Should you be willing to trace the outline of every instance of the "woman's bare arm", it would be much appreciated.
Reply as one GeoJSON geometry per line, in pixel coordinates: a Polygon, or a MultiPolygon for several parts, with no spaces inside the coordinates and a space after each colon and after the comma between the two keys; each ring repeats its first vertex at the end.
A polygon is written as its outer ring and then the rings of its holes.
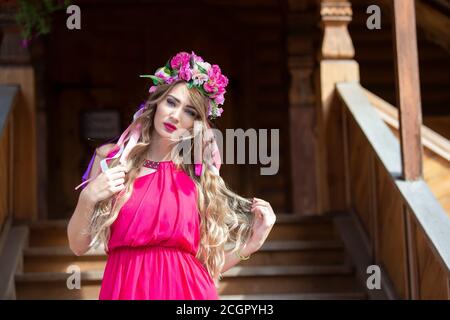
{"type": "MultiPolygon", "coordinates": [[[[276,220],[275,214],[269,202],[263,200],[258,198],[253,198],[252,208],[251,210],[255,215],[255,220],[252,226],[252,234],[249,240],[245,244],[239,254],[243,256],[247,256],[256,252],[260,249],[267,238],[276,220]]],[[[234,253],[225,251],[225,263],[222,269],[221,273],[226,271],[238,263],[241,259],[234,253]]]]}
{"type": "MultiPolygon", "coordinates": [[[[89,250],[89,245],[91,240],[89,235],[83,233],[87,231],[96,203],[96,201],[91,198],[84,188],[80,193],[77,205],[68,225],[67,232],[70,248],[76,256],[81,256],[89,250]]],[[[109,144],[99,147],[96,151],[96,155],[88,179],[97,176],[100,172],[100,161],[104,158],[114,145],[115,144],[109,144]]]]}
{"type": "MultiPolygon", "coordinates": [[[[237,254],[230,251],[225,251],[225,262],[223,267],[222,268],[221,273],[225,272],[240,262],[242,260],[236,255],[237,254]]],[[[243,246],[245,247],[240,251],[240,255],[245,256],[245,257],[251,254],[252,253],[247,246],[243,246]]]]}

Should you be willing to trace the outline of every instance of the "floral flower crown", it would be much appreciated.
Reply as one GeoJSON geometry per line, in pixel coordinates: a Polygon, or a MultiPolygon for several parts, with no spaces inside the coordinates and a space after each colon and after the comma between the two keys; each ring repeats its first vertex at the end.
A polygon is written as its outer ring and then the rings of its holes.
{"type": "Polygon", "coordinates": [[[144,77],[151,78],[154,85],[150,87],[149,92],[151,93],[155,91],[157,86],[163,84],[170,84],[177,80],[185,80],[189,89],[194,86],[207,97],[209,98],[208,109],[208,118],[213,119],[220,117],[224,110],[218,106],[223,105],[225,89],[228,83],[228,78],[222,74],[219,66],[210,64],[197,55],[192,50],[192,53],[183,52],[179,52],[168,61],[165,66],[157,69],[154,75],[142,75],[139,77],[144,77]]]}

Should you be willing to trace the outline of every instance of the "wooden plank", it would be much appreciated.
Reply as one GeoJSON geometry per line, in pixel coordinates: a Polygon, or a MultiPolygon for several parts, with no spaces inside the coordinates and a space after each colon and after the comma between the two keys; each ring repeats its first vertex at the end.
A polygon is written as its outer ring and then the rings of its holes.
{"type": "Polygon", "coordinates": [[[370,166],[370,157],[372,156],[372,152],[370,149],[370,145],[361,132],[354,120],[349,116],[348,126],[349,128],[349,166],[350,192],[352,196],[352,205],[356,210],[361,220],[366,233],[371,238],[373,237],[372,218],[373,220],[372,203],[373,200],[370,186],[372,170],[370,166]]]}
{"type": "Polygon", "coordinates": [[[14,164],[13,205],[14,217],[17,219],[33,219],[37,218],[38,207],[37,204],[37,177],[36,112],[35,83],[34,69],[30,66],[0,66],[0,84],[15,85],[19,85],[20,89],[19,100],[12,114],[14,118],[13,134],[14,138],[14,164]]]}
{"type": "MultiPolygon", "coordinates": [[[[450,51],[450,20],[446,14],[434,9],[423,1],[419,0],[416,1],[417,11],[417,21],[418,25],[424,30],[427,37],[432,41],[442,46],[448,51],[450,51]]],[[[447,6],[449,5],[447,2],[447,6]]]]}
{"type": "Polygon", "coordinates": [[[422,121],[421,110],[421,101],[417,45],[415,11],[414,0],[405,0],[401,1],[393,1],[394,41],[396,79],[397,89],[397,104],[399,107],[401,146],[401,152],[403,168],[402,175],[406,180],[414,180],[422,176],[422,159],[421,126],[422,121]]]}
{"type": "Polygon", "coordinates": [[[396,180],[395,182],[397,187],[400,191],[408,207],[414,214],[415,221],[426,237],[428,242],[434,253],[448,273],[450,274],[450,220],[443,209],[434,196],[428,186],[423,180],[413,181],[408,181],[396,180]]]}
{"type": "Polygon", "coordinates": [[[344,209],[346,200],[345,193],[344,160],[341,155],[343,149],[342,140],[342,123],[340,120],[341,116],[338,109],[339,104],[334,95],[336,83],[344,80],[353,81],[359,81],[359,71],[358,64],[352,60],[348,60],[342,61],[329,59],[321,61],[318,81],[320,81],[321,94],[320,98],[317,102],[317,130],[318,132],[316,154],[317,163],[316,168],[317,184],[318,211],[323,212],[344,209]]]}
{"type": "Polygon", "coordinates": [[[23,267],[22,249],[27,245],[28,235],[28,228],[23,226],[19,226],[17,227],[13,227],[9,233],[3,250],[0,256],[0,261],[3,261],[0,265],[0,299],[16,299],[16,295],[14,281],[16,272],[20,272],[23,267]]]}
{"type": "Polygon", "coordinates": [[[370,143],[377,157],[381,162],[386,170],[390,172],[391,176],[395,177],[399,177],[402,171],[401,166],[400,151],[400,147],[394,135],[378,115],[376,111],[370,103],[362,90],[362,87],[357,82],[350,82],[346,83],[340,83],[336,85],[341,98],[347,107],[366,138],[370,143]]]}
{"type": "Polygon", "coordinates": [[[19,87],[12,85],[0,85],[0,136],[2,136],[8,120],[12,110],[17,100],[17,96],[19,91],[19,87]]]}
{"type": "Polygon", "coordinates": [[[394,288],[384,267],[374,260],[370,253],[369,240],[365,232],[357,213],[353,209],[349,214],[337,216],[335,219],[335,225],[341,235],[347,251],[351,256],[356,268],[356,273],[361,283],[365,283],[367,280],[367,266],[371,265],[375,263],[379,265],[381,270],[381,290],[365,290],[371,299],[388,299],[393,300],[397,298],[394,288]]]}
{"type": "MultiPolygon", "coordinates": [[[[446,138],[428,127],[421,124],[422,136],[422,140],[423,146],[433,151],[449,161],[450,161],[450,141],[446,138]]],[[[389,125],[397,130],[399,128],[398,113],[398,109],[381,98],[369,91],[364,88],[364,91],[368,98],[370,102],[377,110],[382,119],[389,125]]],[[[450,118],[442,124],[449,126],[450,118]]]]}
{"type": "Polygon", "coordinates": [[[400,195],[389,173],[379,164],[377,167],[377,196],[378,210],[377,214],[378,230],[382,231],[378,240],[380,259],[381,264],[385,267],[394,285],[399,298],[402,299],[408,299],[409,293],[408,283],[407,256],[407,247],[405,237],[405,224],[403,212],[403,203],[400,195]]]}
{"type": "Polygon", "coordinates": [[[447,286],[448,274],[443,267],[431,248],[429,241],[424,234],[419,228],[415,228],[415,233],[417,252],[419,252],[417,264],[418,282],[418,286],[419,299],[424,300],[438,300],[436,299],[447,300],[450,298],[447,293],[447,286]]]}

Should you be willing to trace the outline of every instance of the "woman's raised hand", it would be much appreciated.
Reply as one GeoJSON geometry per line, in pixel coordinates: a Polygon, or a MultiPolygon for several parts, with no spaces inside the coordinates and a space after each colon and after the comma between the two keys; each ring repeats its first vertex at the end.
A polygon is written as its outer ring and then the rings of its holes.
{"type": "Polygon", "coordinates": [[[85,189],[82,191],[88,199],[94,203],[107,199],[116,193],[124,189],[125,185],[124,186],[126,171],[126,167],[122,165],[118,165],[105,171],[101,173],[87,185],[85,189]]]}
{"type": "Polygon", "coordinates": [[[266,240],[270,232],[276,221],[276,216],[269,202],[262,199],[257,198],[253,198],[253,201],[251,209],[255,216],[255,219],[252,228],[252,236],[246,244],[245,248],[245,252],[241,252],[246,255],[253,253],[260,249],[266,240]]]}

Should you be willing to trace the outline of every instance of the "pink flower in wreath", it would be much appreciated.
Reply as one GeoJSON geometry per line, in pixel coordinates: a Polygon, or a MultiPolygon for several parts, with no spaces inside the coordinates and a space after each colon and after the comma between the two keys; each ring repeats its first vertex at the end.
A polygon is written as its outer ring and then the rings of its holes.
{"type": "Polygon", "coordinates": [[[208,70],[208,74],[209,80],[204,84],[204,88],[207,92],[212,93],[216,96],[221,94],[225,92],[225,88],[228,83],[228,78],[221,74],[220,66],[216,65],[212,65],[210,69],[208,70]]]}
{"type": "Polygon", "coordinates": [[[183,65],[180,70],[179,73],[179,78],[184,80],[186,81],[190,81],[192,76],[192,72],[188,65],[183,65]]]}
{"type": "Polygon", "coordinates": [[[224,102],[224,95],[223,93],[219,95],[217,95],[214,99],[214,100],[218,105],[222,105],[224,102]]]}
{"type": "Polygon", "coordinates": [[[187,52],[180,52],[173,57],[171,61],[171,65],[172,69],[179,69],[183,66],[189,66],[189,62],[190,56],[187,52]]]}
{"type": "Polygon", "coordinates": [[[194,62],[204,62],[203,57],[202,59],[199,55],[198,57],[192,50],[191,55],[193,58],[194,62]]]}

